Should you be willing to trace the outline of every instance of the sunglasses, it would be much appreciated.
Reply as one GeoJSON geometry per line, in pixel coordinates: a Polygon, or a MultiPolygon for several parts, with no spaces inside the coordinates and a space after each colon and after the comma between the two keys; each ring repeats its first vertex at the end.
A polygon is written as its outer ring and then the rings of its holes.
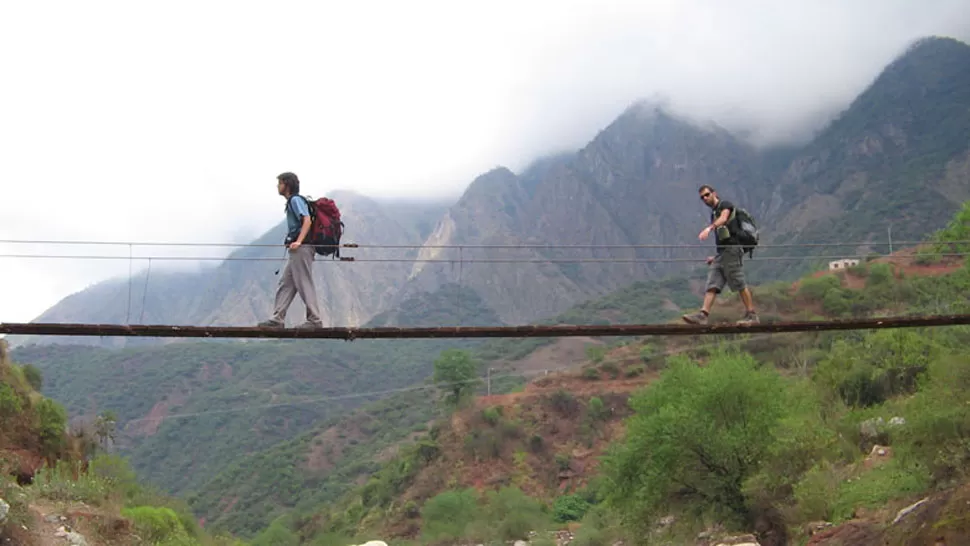
{"type": "Polygon", "coordinates": [[[702,199],[705,199],[713,194],[710,192],[706,192],[700,195],[701,200],[702,199]]]}

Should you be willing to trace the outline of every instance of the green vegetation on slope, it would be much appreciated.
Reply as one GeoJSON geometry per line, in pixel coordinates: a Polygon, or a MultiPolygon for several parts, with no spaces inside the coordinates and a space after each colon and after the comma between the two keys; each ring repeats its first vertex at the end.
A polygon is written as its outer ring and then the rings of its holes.
{"type": "MultiPolygon", "coordinates": [[[[200,480],[191,490],[189,501],[196,513],[207,520],[207,525],[226,529],[241,535],[248,535],[266,526],[278,515],[291,508],[313,506],[333,500],[353,487],[356,481],[378,469],[387,450],[414,433],[422,430],[435,415],[435,404],[425,389],[392,394],[375,402],[370,402],[349,413],[340,413],[312,426],[312,430],[273,446],[257,450],[250,444],[250,452],[215,472],[212,478],[200,480]],[[307,459],[311,453],[326,449],[329,444],[338,444],[324,469],[307,469],[307,459]],[[327,432],[332,429],[348,436],[347,441],[327,432]]],[[[670,318],[676,313],[663,305],[668,300],[686,308],[698,305],[699,299],[688,290],[689,279],[675,279],[638,282],[601,300],[586,302],[555,318],[544,322],[551,324],[602,324],[607,316],[618,322],[659,322],[670,318]]],[[[477,363],[476,373],[482,377],[486,363],[501,360],[511,361],[526,356],[537,348],[553,342],[548,338],[490,340],[480,344],[452,345],[456,347],[470,347],[471,355],[477,363]]],[[[510,391],[523,383],[524,377],[501,375],[492,381],[492,392],[498,394],[510,391]]],[[[420,387],[422,380],[430,377],[430,368],[427,374],[415,377],[411,386],[420,387]]],[[[434,347],[429,347],[428,361],[439,356],[434,347]]],[[[479,383],[474,391],[478,394],[485,394],[485,386],[479,383]]],[[[395,341],[394,348],[407,350],[406,344],[395,341]]],[[[360,404],[375,397],[355,399],[360,404]]]]}
{"type": "MultiPolygon", "coordinates": [[[[425,539],[526,538],[523,531],[552,527],[568,513],[583,514],[580,543],[599,544],[619,538],[650,536],[662,515],[677,514],[677,523],[662,532],[676,536],[692,536],[714,522],[784,540],[796,535],[805,522],[820,519],[842,522],[858,507],[874,507],[951,485],[967,478],[970,414],[959,408],[970,384],[960,363],[970,339],[970,327],[775,336],[766,343],[749,336],[728,336],[723,348],[667,357],[662,377],[635,395],[630,402],[634,415],[626,422],[627,434],[603,459],[603,480],[594,480],[589,491],[563,494],[547,504],[535,499],[518,501],[525,524],[497,508],[496,493],[481,494],[452,486],[428,498],[403,501],[414,479],[445,449],[433,431],[402,450],[367,483],[316,516],[301,510],[278,520],[309,540],[378,536],[383,532],[417,532],[425,539]],[[898,456],[870,471],[862,463],[875,443],[892,446],[898,456]]],[[[956,313],[970,306],[970,269],[966,264],[948,274],[922,277],[893,274],[886,264],[872,263],[852,271],[805,278],[793,294],[774,286],[764,299],[776,312],[797,312],[800,306],[835,315],[891,312],[933,313],[943,296],[956,313]],[[864,279],[861,288],[849,288],[849,275],[864,279]]],[[[937,240],[966,229],[968,202],[937,240]]],[[[500,495],[524,499],[511,485],[500,495]]]]}
{"type": "Polygon", "coordinates": [[[8,360],[6,342],[0,339],[0,497],[9,503],[10,511],[0,528],[0,540],[19,544],[28,542],[29,528],[36,527],[28,507],[39,500],[57,507],[83,501],[91,522],[81,526],[89,541],[100,539],[130,543],[132,531],[155,544],[171,546],[212,546],[235,543],[225,536],[215,538],[201,529],[185,503],[165,496],[138,484],[134,474],[122,458],[101,451],[98,445],[108,445],[113,434],[108,412],[92,424],[68,426],[66,412],[62,405],[36,392],[44,383],[42,372],[32,365],[20,366],[8,360]],[[15,475],[24,486],[14,483],[15,475]]]}
{"type": "Polygon", "coordinates": [[[381,457],[410,435],[426,431],[426,425],[435,415],[427,390],[412,390],[372,403],[349,414],[331,418],[314,430],[269,448],[239,458],[199,485],[187,499],[194,512],[206,518],[208,528],[229,530],[237,535],[250,536],[265,528],[277,517],[292,509],[303,509],[334,501],[360,480],[379,470],[381,457]]]}
{"type": "Polygon", "coordinates": [[[130,457],[138,475],[172,493],[182,494],[196,489],[241,455],[255,452],[300,435],[324,419],[339,415],[375,398],[355,396],[359,393],[391,390],[412,385],[431,374],[433,357],[442,349],[463,344],[459,341],[363,341],[350,344],[339,341],[279,341],[240,343],[189,343],[149,348],[114,350],[57,346],[28,347],[17,352],[18,359],[38,365],[48,379],[44,387],[46,394],[63,402],[72,414],[89,414],[108,407],[118,414],[119,448],[130,457]]]}

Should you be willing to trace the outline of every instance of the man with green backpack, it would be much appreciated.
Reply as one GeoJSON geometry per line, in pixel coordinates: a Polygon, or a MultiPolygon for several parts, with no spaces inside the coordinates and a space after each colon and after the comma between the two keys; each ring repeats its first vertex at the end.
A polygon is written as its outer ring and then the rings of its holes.
{"type": "Polygon", "coordinates": [[[686,323],[703,325],[707,324],[710,310],[717,296],[726,285],[739,294],[746,311],[739,324],[756,324],[760,322],[754,307],[751,291],[746,285],[742,262],[744,253],[753,254],[753,249],[758,243],[758,230],[752,217],[743,209],[726,200],[721,200],[714,189],[708,185],[704,185],[699,188],[700,199],[711,209],[711,223],[700,232],[699,239],[703,241],[714,231],[716,242],[716,255],[706,259],[710,267],[702,310],[682,317],[686,323]]]}

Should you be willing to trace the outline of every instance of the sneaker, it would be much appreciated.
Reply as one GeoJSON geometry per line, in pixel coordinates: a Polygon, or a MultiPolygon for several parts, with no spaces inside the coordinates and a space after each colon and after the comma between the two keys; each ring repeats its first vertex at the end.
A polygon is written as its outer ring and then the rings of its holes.
{"type": "Polygon", "coordinates": [[[257,327],[264,328],[283,328],[285,323],[271,319],[257,323],[257,327]]]}
{"type": "Polygon", "coordinates": [[[744,325],[759,324],[760,320],[756,312],[752,311],[750,312],[746,312],[744,316],[738,321],[737,320],[737,324],[744,325]]]}
{"type": "Polygon", "coordinates": [[[681,316],[684,321],[690,324],[701,325],[706,325],[708,322],[708,315],[701,311],[691,314],[681,316]]]}
{"type": "Polygon", "coordinates": [[[308,329],[316,329],[324,327],[322,323],[317,323],[309,321],[305,321],[305,322],[297,326],[297,329],[305,330],[308,329]]]}

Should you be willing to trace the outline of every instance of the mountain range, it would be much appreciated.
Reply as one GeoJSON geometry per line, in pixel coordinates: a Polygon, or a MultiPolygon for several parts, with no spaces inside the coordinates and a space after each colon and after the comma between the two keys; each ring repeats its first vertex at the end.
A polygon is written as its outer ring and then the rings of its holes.
{"type": "MultiPolygon", "coordinates": [[[[522,324],[554,315],[584,300],[616,290],[636,280],[658,278],[700,265],[705,252],[680,248],[601,248],[605,245],[697,245],[696,235],[708,219],[696,196],[699,184],[712,184],[722,196],[747,208],[759,220],[764,244],[859,242],[837,250],[806,253],[791,248],[762,248],[757,256],[775,259],[752,263],[753,275],[792,276],[814,264],[810,256],[885,252],[889,227],[900,240],[912,240],[936,228],[970,193],[965,176],[970,168],[970,91],[962,74],[970,73],[968,45],[949,38],[927,38],[912,45],[810,143],[797,149],[758,149],[714,124],[694,122],[645,101],[632,105],[581,149],[540,159],[518,174],[499,166],[475,178],[455,204],[387,204],[347,191],[331,194],[341,207],[348,228],[344,240],[365,246],[342,251],[361,262],[319,262],[315,271],[326,325],[361,325],[415,297],[451,284],[480,299],[504,324],[522,324]],[[625,261],[609,263],[590,261],[618,258],[625,261]],[[370,248],[366,245],[388,245],[406,248],[370,248]]],[[[282,239],[283,221],[252,243],[271,247],[240,247],[215,269],[189,274],[142,275],[133,281],[133,294],[145,296],[145,310],[136,296],[129,314],[147,323],[210,325],[252,325],[270,312],[280,251],[273,247],[282,239]]],[[[38,317],[36,321],[117,323],[126,320],[127,280],[106,282],[68,297],[38,317]]],[[[287,319],[292,322],[302,319],[303,310],[298,298],[287,319]]]]}
{"type": "MultiPolygon", "coordinates": [[[[888,252],[887,229],[896,240],[915,241],[942,227],[970,194],[970,46],[954,39],[932,37],[916,42],[885,68],[875,80],[808,144],[783,148],[759,148],[713,124],[689,119],[648,101],[631,105],[580,149],[538,159],[518,174],[499,166],[475,178],[455,203],[387,203],[346,191],[333,193],[348,226],[344,241],[362,246],[341,251],[358,262],[321,260],[315,269],[325,323],[332,325],[441,325],[518,324],[548,320],[579,304],[646,280],[659,294],[659,280],[669,278],[694,290],[710,248],[690,248],[709,217],[696,192],[705,183],[754,214],[764,235],[748,272],[752,282],[794,278],[837,257],[888,252]],[[838,247],[791,247],[793,243],[842,244],[838,247]]],[[[200,487],[237,459],[304,434],[323,419],[332,420],[370,398],[426,380],[437,352],[449,346],[475,346],[472,342],[411,341],[340,344],[307,341],[195,342],[87,338],[36,338],[20,338],[15,360],[37,365],[44,373],[44,394],[63,402],[74,415],[115,408],[119,415],[119,447],[129,454],[138,473],[181,495],[200,487]],[[66,347],[67,343],[129,348],[66,347]]],[[[250,246],[235,250],[219,266],[196,273],[153,273],[133,279],[132,310],[128,311],[128,281],[107,281],[66,298],[35,319],[41,322],[120,323],[130,315],[147,324],[252,325],[270,312],[281,255],[282,221],[250,246]]],[[[662,321],[683,306],[659,295],[639,316],[662,321]]],[[[292,324],[304,318],[298,297],[287,318],[292,324]]]]}

